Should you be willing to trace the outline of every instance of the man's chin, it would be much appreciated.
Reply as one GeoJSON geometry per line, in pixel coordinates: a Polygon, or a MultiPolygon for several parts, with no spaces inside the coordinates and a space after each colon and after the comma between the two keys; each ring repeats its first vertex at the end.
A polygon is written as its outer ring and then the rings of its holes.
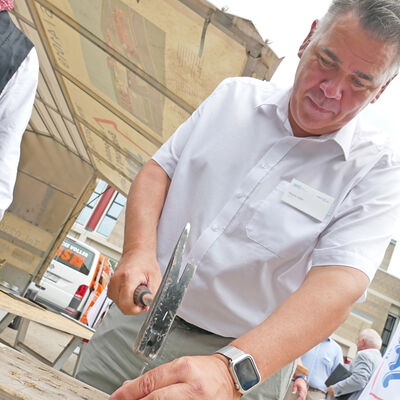
{"type": "Polygon", "coordinates": [[[303,112],[298,113],[297,118],[293,118],[293,115],[290,115],[289,118],[292,128],[293,132],[295,136],[313,136],[320,135],[333,132],[335,129],[332,123],[333,116],[332,112],[324,113],[316,112],[316,110],[311,110],[311,112],[307,112],[306,110],[302,110],[303,112]]]}
{"type": "Polygon", "coordinates": [[[317,136],[334,132],[336,130],[333,126],[325,124],[321,124],[322,121],[318,121],[318,123],[297,125],[297,129],[293,129],[293,133],[297,136],[317,136]]]}

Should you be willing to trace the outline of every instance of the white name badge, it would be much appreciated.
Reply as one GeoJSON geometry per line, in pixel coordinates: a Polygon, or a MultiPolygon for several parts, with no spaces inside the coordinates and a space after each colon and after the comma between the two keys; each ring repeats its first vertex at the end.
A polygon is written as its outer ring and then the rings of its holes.
{"type": "Polygon", "coordinates": [[[334,198],[315,189],[295,179],[294,178],[286,190],[282,198],[282,201],[320,221],[324,219],[328,212],[333,202],[334,198]]]}

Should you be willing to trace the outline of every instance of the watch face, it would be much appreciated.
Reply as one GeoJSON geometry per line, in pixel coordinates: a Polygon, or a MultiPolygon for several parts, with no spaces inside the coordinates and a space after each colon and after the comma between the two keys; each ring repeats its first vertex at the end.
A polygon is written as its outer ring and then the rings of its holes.
{"type": "Polygon", "coordinates": [[[245,358],[234,365],[233,368],[235,374],[243,390],[246,391],[250,389],[258,383],[260,382],[260,377],[253,362],[251,358],[245,358]]]}

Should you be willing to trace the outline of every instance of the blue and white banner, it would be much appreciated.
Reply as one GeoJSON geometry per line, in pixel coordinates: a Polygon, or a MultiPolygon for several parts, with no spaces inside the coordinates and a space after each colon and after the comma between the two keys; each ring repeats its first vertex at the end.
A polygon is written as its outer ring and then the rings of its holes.
{"type": "Polygon", "coordinates": [[[399,324],[392,338],[381,363],[379,367],[360,396],[358,400],[396,400],[400,399],[400,324],[399,324]]]}

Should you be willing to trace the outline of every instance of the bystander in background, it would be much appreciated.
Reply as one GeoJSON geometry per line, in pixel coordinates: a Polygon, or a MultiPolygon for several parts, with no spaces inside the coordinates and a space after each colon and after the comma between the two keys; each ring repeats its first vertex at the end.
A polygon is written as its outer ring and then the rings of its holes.
{"type": "Polygon", "coordinates": [[[326,397],[327,389],[325,382],[328,377],[336,367],[338,364],[343,362],[343,355],[341,347],[333,339],[329,337],[302,356],[301,359],[303,366],[307,368],[309,372],[308,378],[302,377],[301,375],[295,375],[284,400],[303,400],[303,398],[307,400],[319,400],[326,397]],[[305,387],[306,396],[302,398],[300,394],[304,392],[305,387]],[[308,388],[306,381],[308,379],[308,388]]]}
{"type": "Polygon", "coordinates": [[[358,352],[356,356],[349,366],[349,370],[352,374],[351,376],[329,387],[328,392],[333,399],[342,395],[352,393],[348,398],[348,400],[355,400],[359,398],[362,391],[368,383],[372,375],[382,360],[380,349],[382,344],[382,340],[379,334],[374,329],[365,329],[360,332],[357,341],[357,348],[358,352]]]}

